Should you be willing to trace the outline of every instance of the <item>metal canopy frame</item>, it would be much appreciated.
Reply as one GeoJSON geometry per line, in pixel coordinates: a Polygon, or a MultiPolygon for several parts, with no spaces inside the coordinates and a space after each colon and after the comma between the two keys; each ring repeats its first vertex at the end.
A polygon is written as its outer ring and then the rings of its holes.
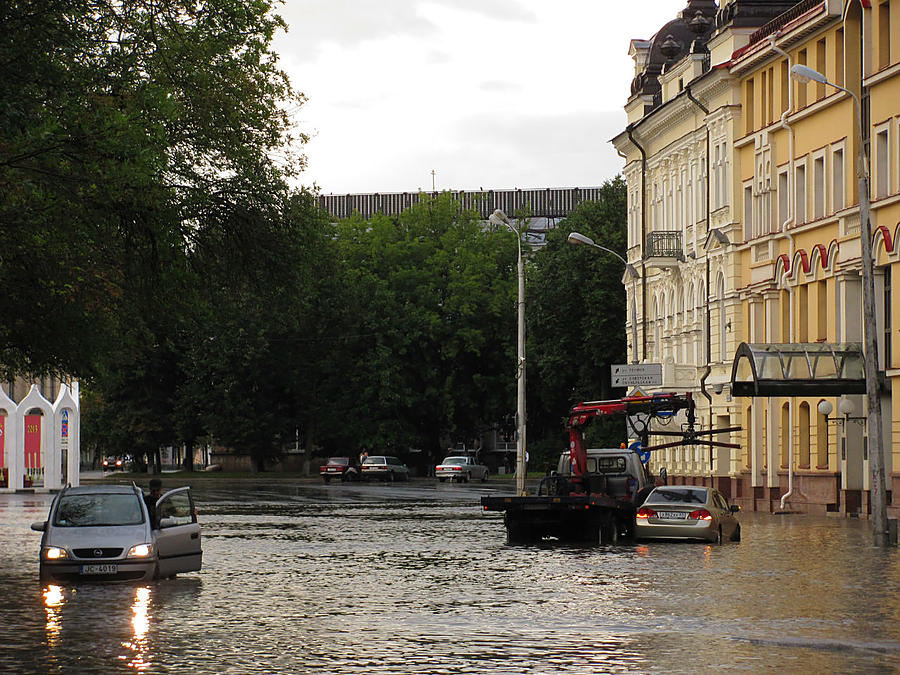
{"type": "Polygon", "coordinates": [[[732,395],[748,397],[811,396],[835,396],[843,394],[866,394],[865,361],[861,343],[767,343],[751,344],[744,342],[739,345],[734,357],[731,380],[732,395]]]}

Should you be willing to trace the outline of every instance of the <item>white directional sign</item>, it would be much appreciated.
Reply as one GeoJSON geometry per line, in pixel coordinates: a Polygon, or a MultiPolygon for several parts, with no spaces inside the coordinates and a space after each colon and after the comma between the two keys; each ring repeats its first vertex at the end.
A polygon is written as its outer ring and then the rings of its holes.
{"type": "Polygon", "coordinates": [[[641,386],[657,386],[662,384],[662,364],[656,363],[646,363],[642,364],[615,364],[611,365],[612,387],[641,386]]]}

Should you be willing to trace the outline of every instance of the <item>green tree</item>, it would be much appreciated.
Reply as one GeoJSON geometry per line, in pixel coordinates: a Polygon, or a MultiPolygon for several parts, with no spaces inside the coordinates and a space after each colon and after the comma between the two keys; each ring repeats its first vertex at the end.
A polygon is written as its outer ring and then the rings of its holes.
{"type": "MultiPolygon", "coordinates": [[[[528,356],[529,446],[545,456],[542,461],[554,463],[559,452],[565,448],[564,421],[571,406],[578,401],[614,398],[623,394],[611,388],[610,363],[625,363],[626,298],[622,282],[624,267],[620,260],[607,252],[569,245],[566,240],[569,232],[578,231],[625,257],[627,244],[626,222],[627,214],[626,186],[620,176],[603,184],[598,201],[582,203],[548,235],[546,246],[534,255],[528,270],[527,297],[528,356]]],[[[613,419],[590,426],[591,442],[616,447],[624,439],[624,420],[613,419]]]]}
{"type": "Polygon", "coordinates": [[[234,213],[279,199],[284,176],[302,167],[302,158],[291,155],[291,126],[287,111],[303,101],[292,89],[269,47],[275,30],[284,26],[268,0],[120,0],[49,0],[41,3],[13,0],[0,5],[0,185],[0,222],[4,235],[0,266],[0,360],[9,371],[85,375],[95,372],[97,360],[119,341],[124,305],[145,299],[130,296],[131,279],[152,279],[170,257],[165,248],[191,249],[204,227],[229,228],[225,236],[233,241],[255,241],[264,231],[246,231],[234,213]]]}
{"type": "Polygon", "coordinates": [[[515,291],[515,240],[510,233],[491,232],[479,222],[475,213],[465,211],[447,194],[405,210],[397,222],[379,215],[368,221],[356,216],[338,225],[338,240],[347,281],[346,303],[352,308],[348,334],[356,337],[344,345],[354,366],[346,375],[346,393],[342,407],[354,413],[348,423],[355,425],[358,440],[375,449],[423,448],[433,460],[440,452],[442,438],[477,438],[490,424],[508,414],[513,406],[515,291]]]}

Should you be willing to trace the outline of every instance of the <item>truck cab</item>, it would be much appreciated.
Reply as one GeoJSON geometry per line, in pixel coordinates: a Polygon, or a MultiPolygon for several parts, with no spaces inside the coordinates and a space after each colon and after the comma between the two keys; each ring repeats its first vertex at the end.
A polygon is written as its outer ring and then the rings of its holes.
{"type": "MultiPolygon", "coordinates": [[[[652,483],[652,478],[636,452],[625,448],[590,448],[585,450],[587,457],[587,474],[585,478],[588,485],[587,493],[601,493],[614,498],[632,501],[639,490],[652,483]]],[[[567,479],[572,476],[572,459],[569,451],[564,451],[559,458],[556,474],[559,478],[567,479]]]]}

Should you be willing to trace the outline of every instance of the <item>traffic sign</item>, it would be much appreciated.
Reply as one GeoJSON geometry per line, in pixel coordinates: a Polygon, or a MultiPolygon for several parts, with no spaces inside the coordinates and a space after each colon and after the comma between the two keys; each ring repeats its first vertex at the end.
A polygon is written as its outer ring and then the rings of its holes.
{"type": "Polygon", "coordinates": [[[649,450],[643,450],[641,441],[634,441],[629,447],[630,450],[638,452],[642,463],[646,464],[649,460],[651,454],[649,450]]]}
{"type": "Polygon", "coordinates": [[[662,364],[658,363],[646,363],[642,364],[615,364],[611,365],[612,387],[622,387],[638,385],[641,386],[655,386],[662,385],[662,364]]]}

